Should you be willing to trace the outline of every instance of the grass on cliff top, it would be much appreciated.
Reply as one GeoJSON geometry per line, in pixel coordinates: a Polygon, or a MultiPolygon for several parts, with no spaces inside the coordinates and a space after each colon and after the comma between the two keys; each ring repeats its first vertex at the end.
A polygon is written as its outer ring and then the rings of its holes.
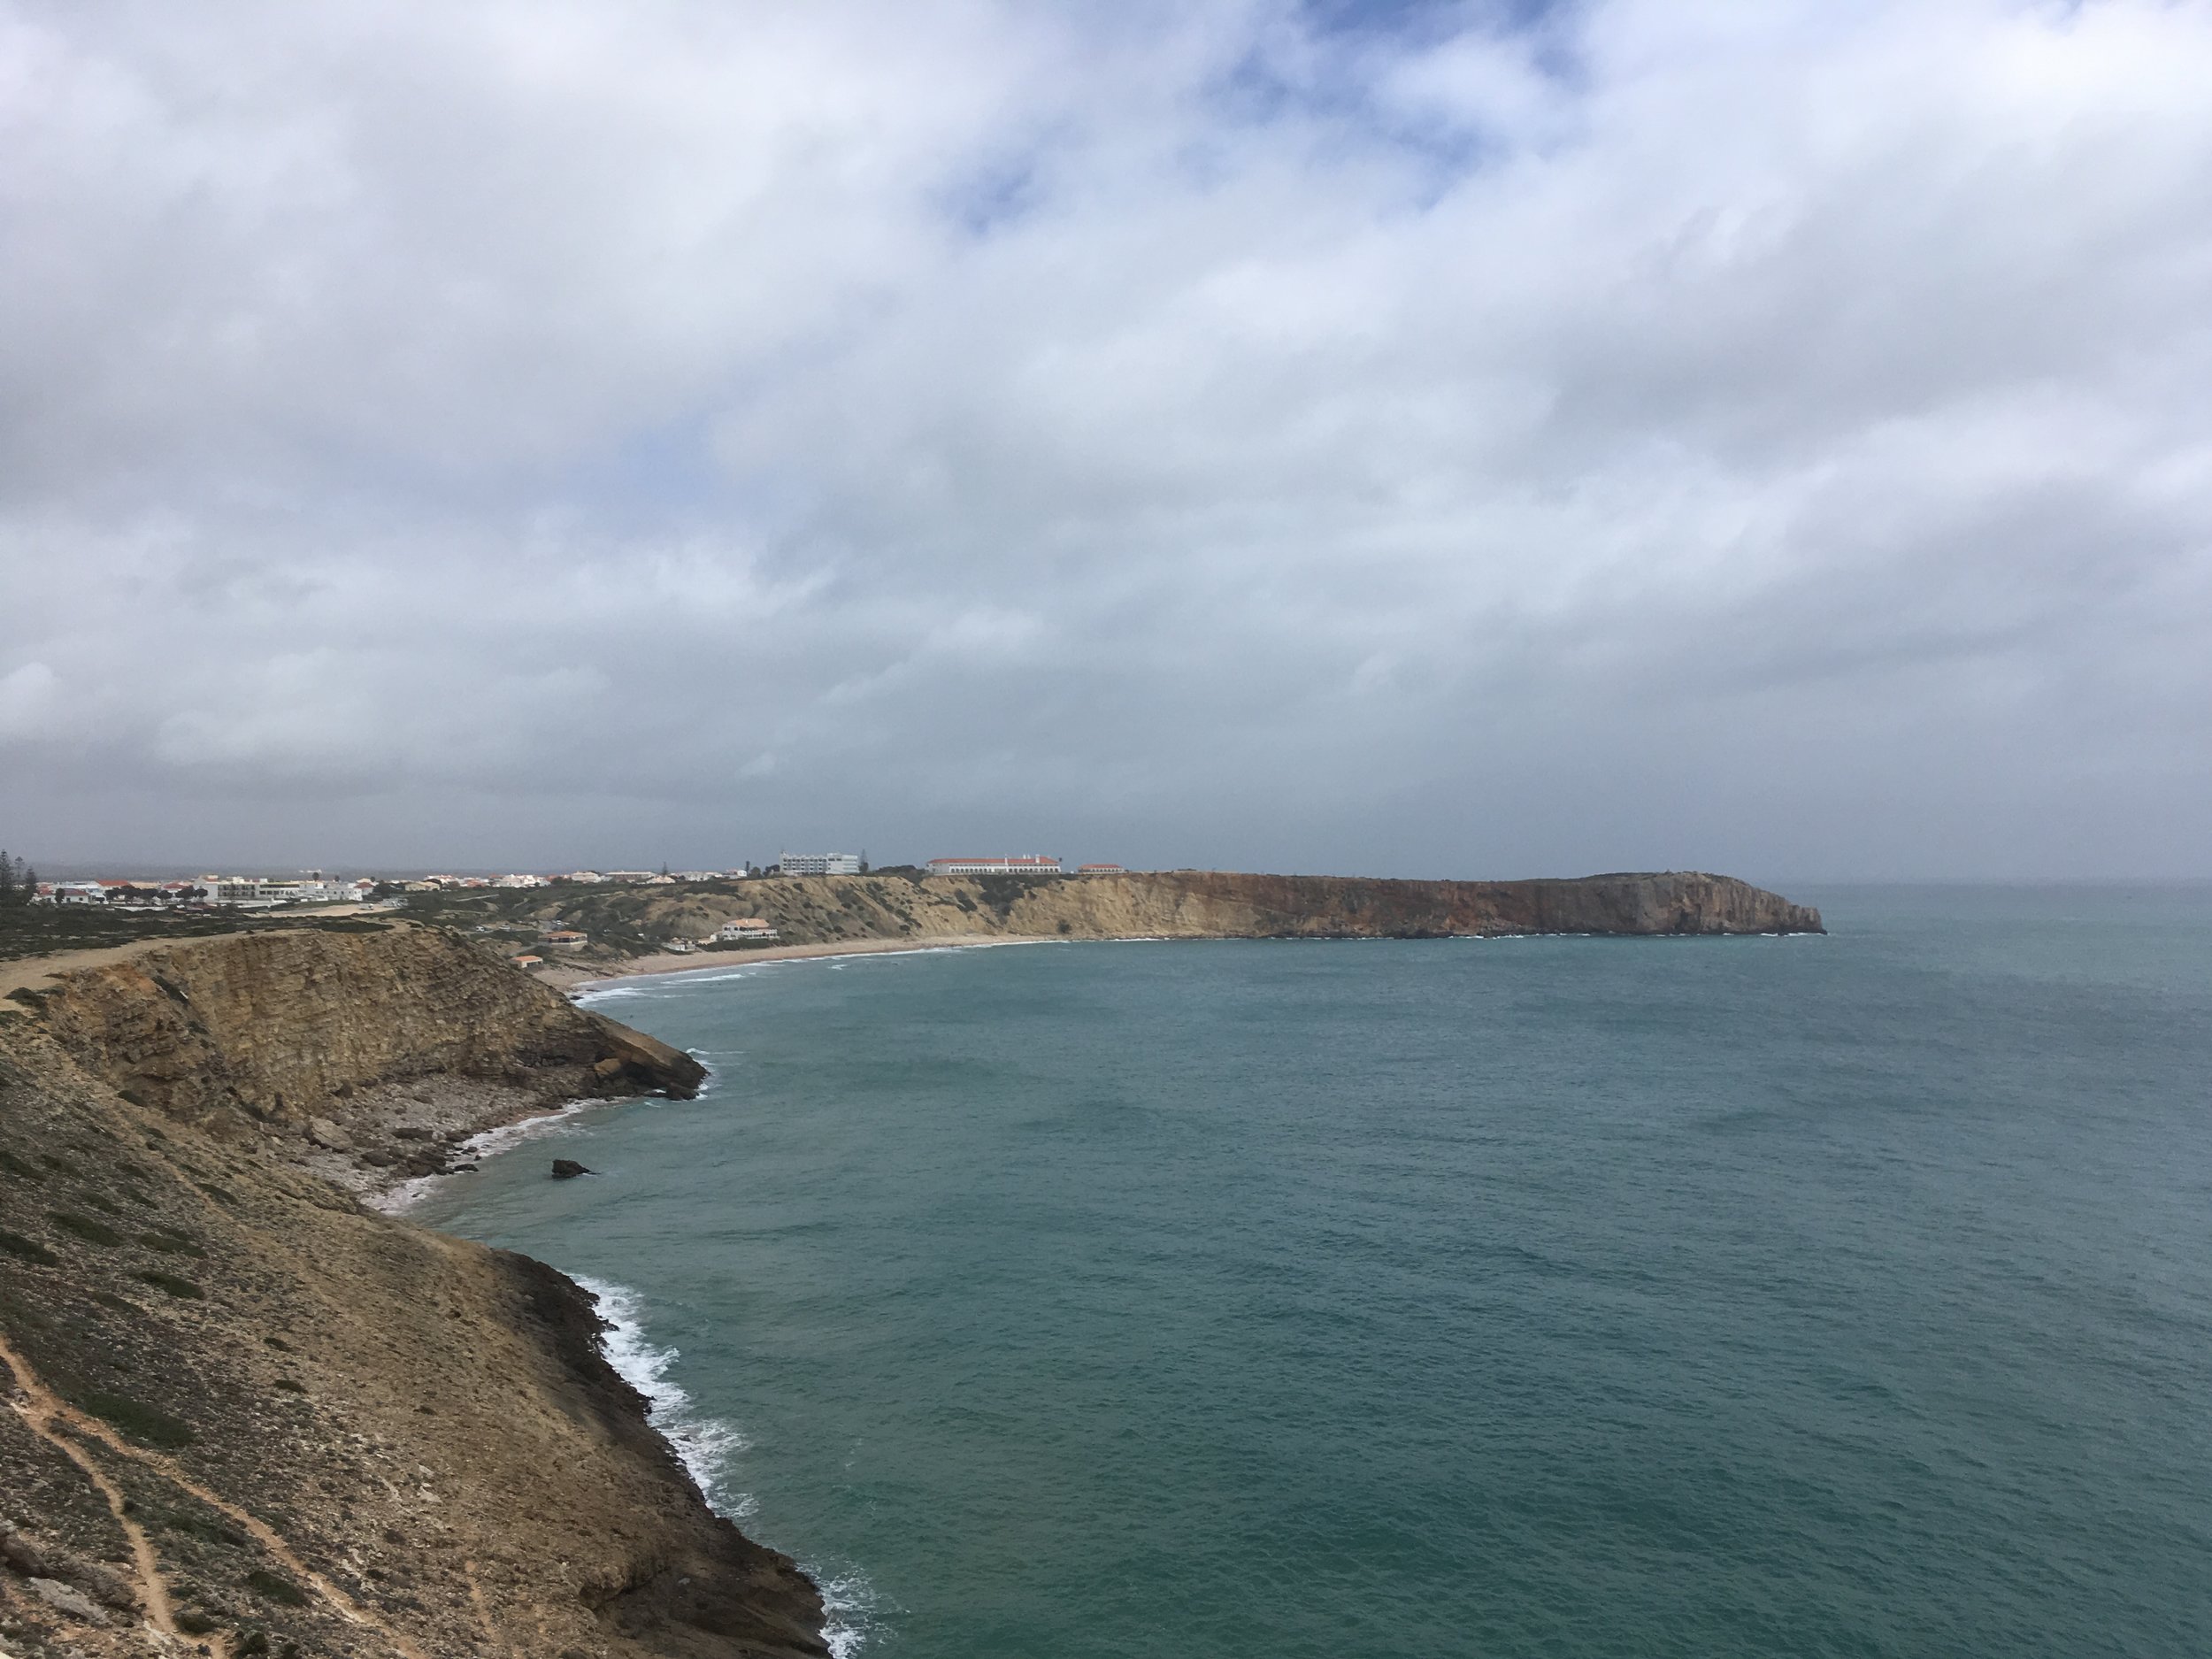
{"type": "Polygon", "coordinates": [[[387,924],[377,918],[289,916],[281,910],[259,912],[112,911],[96,905],[0,906],[0,960],[27,958],[60,952],[114,947],[146,940],[185,940],[265,929],[308,927],[332,932],[380,931],[387,924]]]}

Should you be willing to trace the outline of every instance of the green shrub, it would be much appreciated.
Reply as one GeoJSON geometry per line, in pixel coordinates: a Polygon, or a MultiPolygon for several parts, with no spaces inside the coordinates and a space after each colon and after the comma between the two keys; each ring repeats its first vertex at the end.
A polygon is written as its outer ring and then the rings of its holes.
{"type": "Polygon", "coordinates": [[[82,1192],[79,1195],[81,1202],[90,1207],[110,1215],[120,1215],[120,1208],[102,1195],[92,1192],[82,1192]]]}
{"type": "Polygon", "coordinates": [[[41,1243],[4,1230],[0,1230],[0,1253],[40,1265],[56,1265],[59,1260],[41,1243]]]}
{"type": "Polygon", "coordinates": [[[173,1449],[193,1444],[197,1437],[189,1425],[178,1419],[122,1395],[93,1391],[75,1397],[74,1403],[88,1413],[104,1420],[130,1437],[156,1447],[173,1449]]]}
{"type": "Polygon", "coordinates": [[[265,1599],[283,1605],[295,1607],[305,1605],[308,1598],[301,1588],[284,1577],[263,1569],[255,1569],[245,1577],[247,1585],[265,1599]]]}
{"type": "Polygon", "coordinates": [[[196,1609],[188,1609],[176,1613],[174,1621],[178,1629],[185,1634],[196,1636],[209,1633],[217,1628],[217,1620],[206,1614],[196,1609]]]}
{"type": "Polygon", "coordinates": [[[164,1253],[187,1255],[196,1257],[204,1257],[206,1251],[200,1244],[190,1239],[164,1230],[139,1234],[139,1241],[147,1248],[164,1253]]]}
{"type": "Polygon", "coordinates": [[[148,1271],[136,1273],[135,1278],[165,1292],[173,1297],[195,1300],[204,1300],[204,1290],[193,1281],[159,1271],[148,1271]]]}
{"type": "Polygon", "coordinates": [[[37,1170],[4,1149],[0,1149],[0,1170],[22,1179],[35,1181],[42,1181],[43,1178],[37,1170]]]}
{"type": "Polygon", "coordinates": [[[124,1242],[122,1235],[103,1223],[67,1212],[49,1210],[48,1217],[58,1227],[87,1241],[108,1247],[119,1246],[124,1242]]]}
{"type": "Polygon", "coordinates": [[[293,1379],[283,1378],[276,1380],[273,1386],[278,1390],[303,1395],[306,1392],[305,1386],[293,1379]]]}
{"type": "Polygon", "coordinates": [[[184,1512],[173,1511],[159,1511],[156,1517],[160,1525],[174,1532],[239,1548],[249,1548],[249,1540],[244,1535],[215,1522],[184,1512]]]}

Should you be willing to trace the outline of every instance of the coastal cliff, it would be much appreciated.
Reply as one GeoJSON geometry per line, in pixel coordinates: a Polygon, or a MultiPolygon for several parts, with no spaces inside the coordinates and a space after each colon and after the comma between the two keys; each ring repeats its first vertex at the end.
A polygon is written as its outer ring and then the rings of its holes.
{"type": "Polygon", "coordinates": [[[412,1158],[442,1168],[451,1136],[583,1094],[695,1091],[701,1073],[689,1057],[580,1010],[469,943],[401,926],[355,933],[267,932],[179,944],[51,978],[0,1015],[0,1357],[11,1404],[0,1424],[0,1651],[27,1655],[259,1654],[787,1659],[825,1655],[820,1596],[794,1564],[715,1516],[597,1345],[602,1326],[588,1294],[544,1264],[373,1214],[315,1173],[403,1174],[412,1158]]]}
{"type": "Polygon", "coordinates": [[[569,887],[548,894],[422,895],[425,913],[449,921],[504,926],[527,936],[553,921],[588,935],[590,944],[561,958],[602,972],[649,956],[672,942],[695,941],[739,916],[770,922],[784,946],[821,946],[883,941],[972,941],[998,938],[1406,938],[1543,933],[1670,935],[1822,933],[1820,913],[1732,877],[1678,872],[1504,881],[1442,881],[1176,871],[1091,876],[937,877],[913,872],[631,887],[569,887]]]}

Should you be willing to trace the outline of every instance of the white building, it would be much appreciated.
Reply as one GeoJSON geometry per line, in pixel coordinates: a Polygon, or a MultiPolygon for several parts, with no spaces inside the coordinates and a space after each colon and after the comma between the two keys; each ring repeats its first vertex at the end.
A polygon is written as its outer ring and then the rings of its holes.
{"type": "Polygon", "coordinates": [[[929,872],[935,875],[969,876],[1001,874],[1063,874],[1059,858],[1056,856],[1023,855],[974,857],[933,858],[928,864],[929,872]]]}
{"type": "Polygon", "coordinates": [[[856,854],[831,853],[795,855],[785,851],[780,855],[779,866],[783,875],[856,875],[860,873],[861,857],[856,854]]]}
{"type": "Polygon", "coordinates": [[[779,936],[776,929],[764,919],[757,918],[741,918],[724,923],[713,937],[713,942],[736,942],[752,941],[774,940],[779,936]]]}

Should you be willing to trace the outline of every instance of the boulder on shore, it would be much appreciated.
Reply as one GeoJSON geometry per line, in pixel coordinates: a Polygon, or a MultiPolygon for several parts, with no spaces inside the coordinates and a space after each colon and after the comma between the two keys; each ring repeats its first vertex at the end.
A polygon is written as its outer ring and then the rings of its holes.
{"type": "Polygon", "coordinates": [[[333,1151],[349,1152],[355,1148],[351,1135],[325,1116],[311,1116],[305,1125],[307,1138],[316,1145],[333,1151]]]}

